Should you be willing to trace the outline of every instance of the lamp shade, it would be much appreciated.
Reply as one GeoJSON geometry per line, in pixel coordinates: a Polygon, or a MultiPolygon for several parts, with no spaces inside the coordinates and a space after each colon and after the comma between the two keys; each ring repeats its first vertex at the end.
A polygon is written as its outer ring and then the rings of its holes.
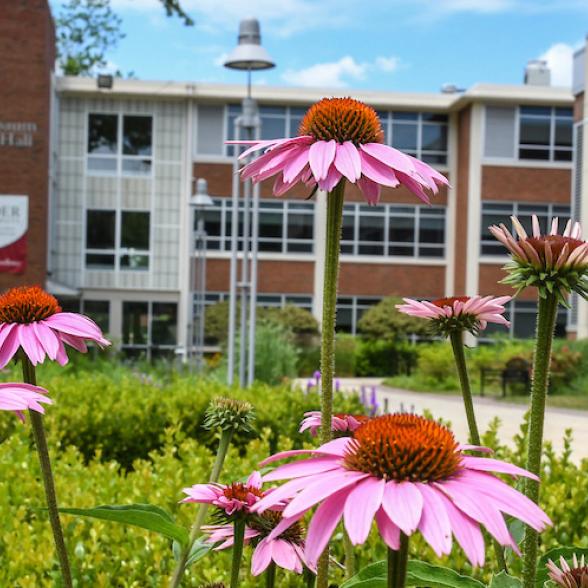
{"type": "Polygon", "coordinates": [[[261,45],[260,25],[258,20],[253,18],[249,18],[241,21],[239,27],[239,31],[238,44],[229,55],[225,61],[224,66],[231,69],[242,70],[266,70],[274,67],[275,65],[268,53],[261,45]]]}
{"type": "Polygon", "coordinates": [[[207,181],[203,178],[199,178],[196,182],[196,192],[190,199],[189,204],[194,207],[198,209],[202,209],[211,207],[215,204],[212,199],[208,193],[208,188],[207,181]]]}

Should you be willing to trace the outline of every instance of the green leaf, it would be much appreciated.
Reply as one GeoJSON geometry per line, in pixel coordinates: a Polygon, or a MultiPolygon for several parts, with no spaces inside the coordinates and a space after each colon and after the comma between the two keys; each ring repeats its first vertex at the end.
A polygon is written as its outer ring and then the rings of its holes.
{"type": "Polygon", "coordinates": [[[59,508],[61,513],[105,520],[140,527],[160,534],[179,543],[183,546],[188,543],[188,533],[186,529],[176,524],[171,516],[162,508],[147,504],[132,504],[128,505],[102,505],[87,509],[67,508],[59,508]]]}
{"type": "Polygon", "coordinates": [[[543,555],[539,560],[537,565],[536,582],[537,588],[543,588],[543,585],[550,580],[549,579],[547,568],[547,563],[551,560],[555,562],[559,566],[559,560],[561,556],[570,564],[574,553],[578,558],[583,555],[588,556],[588,548],[585,548],[569,546],[570,547],[561,547],[552,549],[543,555]]]}
{"type": "MultiPolygon", "coordinates": [[[[215,545],[212,543],[207,543],[201,540],[196,540],[192,546],[190,553],[186,562],[186,567],[187,567],[200,560],[210,552],[215,545]]],[[[176,562],[180,559],[183,548],[177,541],[174,541],[172,547],[174,558],[176,562]]]]}
{"type": "MultiPolygon", "coordinates": [[[[426,563],[421,561],[411,560],[408,564],[406,586],[438,588],[484,588],[484,584],[468,576],[461,575],[451,569],[426,563]]],[[[340,588],[387,588],[387,561],[380,561],[366,567],[344,583],[340,588]]]]}
{"type": "Polygon", "coordinates": [[[500,571],[498,574],[494,574],[489,585],[489,588],[522,588],[522,583],[520,579],[515,577],[511,576],[504,571],[500,571]]]}

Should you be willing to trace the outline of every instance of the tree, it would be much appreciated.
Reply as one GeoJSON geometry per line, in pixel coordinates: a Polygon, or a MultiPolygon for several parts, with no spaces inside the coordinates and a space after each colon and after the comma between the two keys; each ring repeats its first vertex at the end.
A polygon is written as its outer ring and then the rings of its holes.
{"type": "Polygon", "coordinates": [[[106,55],[107,51],[115,47],[124,36],[121,30],[121,19],[112,10],[110,6],[110,0],[69,0],[63,6],[62,10],[56,20],[58,62],[65,75],[93,75],[98,69],[106,67],[106,55]]]}
{"type": "Polygon", "coordinates": [[[403,302],[400,298],[388,297],[383,299],[365,312],[358,323],[358,330],[366,339],[393,342],[405,340],[412,334],[423,336],[430,335],[428,321],[403,314],[396,309],[395,305],[403,302]]]}
{"type": "Polygon", "coordinates": [[[186,26],[190,26],[194,25],[194,21],[181,7],[179,0],[159,0],[162,4],[165,10],[168,17],[176,15],[182,20],[186,26]]]}

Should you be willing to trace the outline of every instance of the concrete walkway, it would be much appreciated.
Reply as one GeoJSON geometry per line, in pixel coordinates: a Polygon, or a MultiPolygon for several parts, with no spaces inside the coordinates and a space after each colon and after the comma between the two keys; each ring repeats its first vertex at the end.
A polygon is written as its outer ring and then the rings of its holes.
{"type": "MultiPolygon", "coordinates": [[[[341,390],[350,392],[360,390],[361,386],[371,387],[376,385],[376,395],[382,412],[394,412],[402,409],[420,414],[425,410],[429,410],[434,416],[451,422],[452,428],[458,440],[466,440],[468,435],[465,413],[460,396],[414,392],[383,386],[381,378],[338,378],[341,390]]],[[[563,436],[566,429],[571,428],[573,432],[572,450],[575,462],[588,457],[588,411],[583,411],[555,408],[548,408],[545,421],[545,439],[551,441],[558,452],[563,448],[563,436]]],[[[528,406],[522,404],[512,404],[488,398],[475,397],[474,400],[477,420],[481,432],[485,431],[492,420],[497,416],[501,421],[499,432],[501,439],[511,445],[514,436],[519,433],[519,428],[528,406]]],[[[297,385],[306,386],[306,380],[298,380],[297,385]]]]}

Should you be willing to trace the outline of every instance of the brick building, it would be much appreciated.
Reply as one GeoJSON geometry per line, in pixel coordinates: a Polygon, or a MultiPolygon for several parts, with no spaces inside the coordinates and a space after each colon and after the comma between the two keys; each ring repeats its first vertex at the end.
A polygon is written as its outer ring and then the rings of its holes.
{"type": "MultiPolygon", "coordinates": [[[[205,214],[208,243],[207,301],[212,303],[228,296],[232,163],[230,140],[245,88],[241,86],[114,79],[112,89],[99,89],[95,79],[62,77],[54,80],[55,113],[51,135],[57,171],[47,226],[48,280],[67,307],[76,307],[95,317],[130,353],[170,351],[185,342],[188,300],[188,246],[191,232],[188,199],[194,190],[194,178],[205,178],[216,205],[205,214]]],[[[349,92],[379,111],[388,143],[431,163],[448,176],[452,186],[435,197],[432,207],[424,206],[404,189],[385,189],[379,206],[367,207],[355,187],[347,187],[342,248],[338,322],[340,329],[355,332],[360,313],[386,295],[432,298],[463,294],[510,293],[511,289],[497,285],[506,256],[485,228],[491,223],[506,222],[513,213],[529,222],[531,212],[538,213],[544,225],[552,214],[564,219],[571,215],[573,96],[569,89],[550,87],[541,66],[530,65],[526,83],[515,86],[479,84],[462,92],[419,94],[353,91],[349,92]]],[[[259,305],[299,304],[319,315],[321,259],[317,246],[324,233],[325,195],[320,193],[309,201],[305,189],[294,189],[281,199],[272,197],[269,184],[262,186],[259,246],[259,305]]],[[[295,134],[306,107],[334,90],[258,87],[253,90],[260,107],[263,139],[295,134]]],[[[530,291],[509,306],[513,335],[531,336],[536,305],[530,291]]],[[[47,119],[34,119],[48,150],[47,119]]],[[[49,100],[51,86],[48,70],[38,94],[49,100]]],[[[43,247],[29,244],[30,267],[43,247]]],[[[563,310],[558,319],[559,334],[564,334],[568,318],[563,310]]],[[[32,194],[33,188],[14,186],[9,193],[32,194]]],[[[40,274],[16,276],[18,280],[40,279],[40,274]]],[[[8,120],[30,120],[24,114],[14,113],[8,120]]],[[[2,93],[1,103],[15,99],[2,93]]],[[[51,175],[47,164],[44,182],[51,175]]]]}

